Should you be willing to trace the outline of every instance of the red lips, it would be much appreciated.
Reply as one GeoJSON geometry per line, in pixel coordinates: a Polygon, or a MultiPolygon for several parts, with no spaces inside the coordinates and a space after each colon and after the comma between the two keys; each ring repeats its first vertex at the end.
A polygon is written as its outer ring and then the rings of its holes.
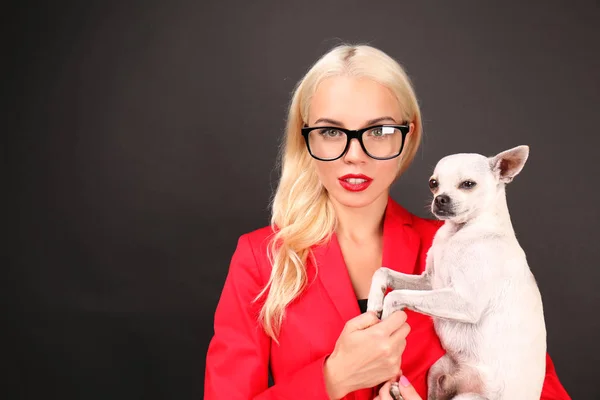
{"type": "Polygon", "coordinates": [[[339,182],[343,188],[349,191],[355,192],[359,192],[364,190],[368,188],[371,183],[373,179],[365,175],[361,174],[348,174],[339,178],[339,182]]]}

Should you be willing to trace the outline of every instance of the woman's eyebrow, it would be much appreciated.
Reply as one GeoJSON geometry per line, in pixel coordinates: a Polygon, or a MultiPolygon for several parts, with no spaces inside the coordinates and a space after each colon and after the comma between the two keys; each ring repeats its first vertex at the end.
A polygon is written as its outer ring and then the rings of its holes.
{"type": "MultiPolygon", "coordinates": [[[[393,123],[397,123],[397,121],[393,118],[389,116],[385,116],[377,118],[367,121],[365,125],[368,126],[376,124],[381,122],[388,121],[392,121],[393,123]]],[[[342,127],[345,125],[342,122],[328,118],[320,118],[316,120],[314,124],[324,123],[342,127]]]]}
{"type": "Polygon", "coordinates": [[[316,120],[314,124],[323,123],[325,123],[329,124],[343,127],[343,123],[342,123],[338,121],[327,118],[320,118],[316,120]]]}
{"type": "Polygon", "coordinates": [[[385,116],[378,118],[367,121],[366,125],[368,126],[376,124],[381,122],[388,121],[392,121],[393,123],[397,123],[397,121],[393,118],[389,116],[385,116]]]}

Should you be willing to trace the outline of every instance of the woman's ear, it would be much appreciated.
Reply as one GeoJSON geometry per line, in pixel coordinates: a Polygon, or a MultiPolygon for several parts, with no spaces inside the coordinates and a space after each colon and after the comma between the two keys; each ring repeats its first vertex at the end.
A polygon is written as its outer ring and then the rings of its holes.
{"type": "Polygon", "coordinates": [[[410,122],[409,125],[409,131],[407,135],[407,138],[413,133],[415,129],[415,125],[414,122],[410,122]]]}
{"type": "Polygon", "coordinates": [[[407,125],[409,126],[409,130],[407,134],[405,139],[404,148],[406,148],[406,144],[411,141],[412,137],[412,135],[414,132],[416,128],[416,125],[412,122],[411,122],[407,125]]]}

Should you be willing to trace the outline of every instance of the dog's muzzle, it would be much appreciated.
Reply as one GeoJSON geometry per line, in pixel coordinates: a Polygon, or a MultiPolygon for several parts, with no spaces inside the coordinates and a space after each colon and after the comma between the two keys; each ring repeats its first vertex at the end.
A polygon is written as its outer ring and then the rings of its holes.
{"type": "Polygon", "coordinates": [[[440,217],[446,217],[453,216],[454,214],[451,200],[449,196],[444,194],[442,194],[435,197],[434,200],[433,210],[434,214],[440,217]]]}

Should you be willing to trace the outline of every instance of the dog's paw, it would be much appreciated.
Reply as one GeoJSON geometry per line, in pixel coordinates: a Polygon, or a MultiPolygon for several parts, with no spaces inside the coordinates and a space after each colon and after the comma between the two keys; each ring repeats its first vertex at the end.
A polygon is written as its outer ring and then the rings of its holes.
{"type": "Polygon", "coordinates": [[[394,312],[400,310],[404,310],[407,306],[401,302],[393,292],[392,292],[386,296],[383,303],[383,308],[381,318],[382,320],[386,318],[394,312]]]}
{"type": "Polygon", "coordinates": [[[368,298],[367,305],[367,311],[370,311],[381,312],[383,308],[383,304],[384,300],[383,295],[381,296],[374,295],[370,294],[368,298]]]}
{"type": "Polygon", "coordinates": [[[379,268],[373,275],[372,279],[367,303],[367,311],[374,311],[380,319],[381,318],[383,309],[384,302],[384,298],[386,291],[388,287],[388,281],[389,277],[387,268],[379,268]]]}

